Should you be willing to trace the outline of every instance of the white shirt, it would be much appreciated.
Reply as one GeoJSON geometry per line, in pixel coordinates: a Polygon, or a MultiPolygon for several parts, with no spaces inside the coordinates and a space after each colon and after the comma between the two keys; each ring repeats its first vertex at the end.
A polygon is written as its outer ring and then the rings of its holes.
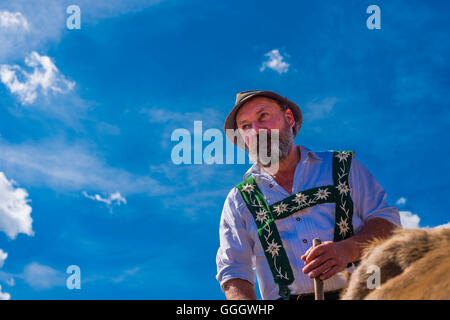
{"type": "MultiPolygon", "coordinates": [[[[220,243],[216,258],[217,268],[217,279],[221,285],[232,278],[241,278],[255,284],[255,268],[262,299],[279,299],[279,287],[274,281],[262,247],[257,234],[257,227],[253,217],[242,198],[238,189],[234,187],[229,193],[225,201],[222,213],[219,231],[220,243]]],[[[295,280],[289,287],[292,294],[313,293],[313,280],[303,273],[304,262],[300,258],[309,248],[312,244],[312,239],[319,238],[323,241],[334,241],[335,203],[326,203],[307,208],[281,220],[277,220],[276,224],[294,274],[295,280]]],[[[349,176],[350,194],[354,205],[352,221],[355,233],[359,232],[367,221],[374,218],[383,218],[397,226],[401,225],[398,209],[387,204],[385,199],[387,194],[371,174],[357,159],[353,158],[351,164],[349,176]]],[[[304,146],[300,146],[301,158],[295,170],[292,194],[312,188],[329,185],[333,185],[332,168],[332,152],[313,152],[304,146]]],[[[255,164],[246,172],[245,178],[251,173],[261,191],[264,195],[269,205],[287,198],[290,194],[285,190],[267,173],[255,164]]],[[[324,292],[340,289],[346,284],[345,279],[338,274],[324,281],[324,292]]]]}

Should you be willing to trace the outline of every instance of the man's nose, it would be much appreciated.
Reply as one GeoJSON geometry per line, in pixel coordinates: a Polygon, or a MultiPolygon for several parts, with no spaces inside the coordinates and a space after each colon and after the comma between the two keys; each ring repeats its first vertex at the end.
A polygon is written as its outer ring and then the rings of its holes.
{"type": "Polygon", "coordinates": [[[253,121],[252,124],[252,128],[255,130],[256,134],[259,134],[259,132],[261,129],[266,130],[268,129],[262,124],[258,121],[253,121]]]}

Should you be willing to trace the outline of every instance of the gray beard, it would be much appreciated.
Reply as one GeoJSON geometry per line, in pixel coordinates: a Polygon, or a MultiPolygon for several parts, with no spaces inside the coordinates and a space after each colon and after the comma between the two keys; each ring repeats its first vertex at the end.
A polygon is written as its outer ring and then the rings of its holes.
{"type": "MultiPolygon", "coordinates": [[[[278,163],[287,158],[289,155],[294,143],[294,137],[292,131],[287,122],[285,122],[285,126],[279,131],[279,150],[278,161],[277,161],[273,162],[271,157],[272,154],[271,149],[272,147],[270,134],[267,135],[267,148],[268,146],[267,156],[271,158],[271,160],[267,163],[261,163],[259,156],[259,145],[258,148],[257,159],[256,161],[259,166],[264,167],[269,167],[273,165],[278,162],[278,163]]],[[[257,140],[259,143],[259,135],[257,140]]]]}

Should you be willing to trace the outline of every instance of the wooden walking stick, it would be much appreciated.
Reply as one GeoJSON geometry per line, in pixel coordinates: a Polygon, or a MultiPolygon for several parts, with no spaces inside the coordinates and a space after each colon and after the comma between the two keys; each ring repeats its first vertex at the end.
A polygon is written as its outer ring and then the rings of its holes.
{"type": "MultiPolygon", "coordinates": [[[[314,284],[315,300],[324,300],[323,282],[319,277],[321,276],[319,275],[318,277],[314,278],[314,284]]],[[[321,240],[317,238],[314,238],[313,241],[313,248],[321,244],[321,240]]]]}

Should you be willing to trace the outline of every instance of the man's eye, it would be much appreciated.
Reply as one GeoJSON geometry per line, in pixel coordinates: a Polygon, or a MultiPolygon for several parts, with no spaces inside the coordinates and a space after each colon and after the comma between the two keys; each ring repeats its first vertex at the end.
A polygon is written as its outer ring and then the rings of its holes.
{"type": "Polygon", "coordinates": [[[262,113],[260,117],[260,119],[266,118],[268,115],[268,113],[262,113]]]}
{"type": "Polygon", "coordinates": [[[242,126],[242,129],[245,130],[249,129],[249,125],[247,124],[246,124],[242,126]]]}

